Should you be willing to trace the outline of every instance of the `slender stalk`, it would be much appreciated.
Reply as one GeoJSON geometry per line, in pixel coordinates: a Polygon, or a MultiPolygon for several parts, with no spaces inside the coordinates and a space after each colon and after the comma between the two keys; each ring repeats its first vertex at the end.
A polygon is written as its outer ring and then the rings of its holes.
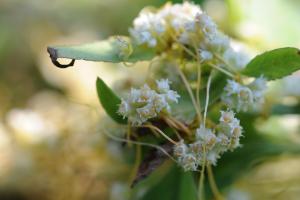
{"type": "Polygon", "coordinates": [[[141,162],[141,145],[137,144],[136,147],[136,157],[135,161],[131,174],[129,181],[131,183],[133,182],[138,170],[139,166],[141,162]]]}
{"type": "Polygon", "coordinates": [[[172,127],[178,139],[181,140],[182,139],[180,135],[177,130],[178,129],[180,128],[171,120],[166,117],[164,117],[165,122],[169,125],[168,126],[172,127]]]}
{"type": "Polygon", "coordinates": [[[192,103],[196,111],[198,120],[201,121],[201,111],[200,111],[198,106],[197,104],[191,88],[184,74],[178,66],[177,69],[177,70],[187,90],[189,94],[192,101],[192,103]]]}
{"type": "MultiPolygon", "coordinates": [[[[199,58],[198,56],[189,49],[180,43],[177,38],[173,35],[172,36],[175,42],[176,40],[177,44],[179,44],[182,49],[196,60],[200,59],[199,58]]],[[[210,66],[220,71],[233,78],[235,76],[232,73],[226,70],[219,67],[218,66],[211,63],[210,62],[210,66]]],[[[226,62],[219,56],[216,54],[213,55],[217,57],[216,58],[220,60],[231,69],[234,71],[236,71],[235,69],[226,62]]]]}
{"type": "Polygon", "coordinates": [[[233,70],[231,71],[236,72],[236,69],[228,63],[220,56],[218,54],[214,54],[215,57],[222,62],[229,68],[227,69],[233,70]]]}
{"type": "Polygon", "coordinates": [[[209,94],[211,82],[212,76],[212,72],[211,72],[208,79],[207,85],[206,96],[206,100],[204,112],[204,123],[203,121],[204,126],[205,126],[207,114],[208,107],[209,101],[209,94]]]}
{"type": "MultiPolygon", "coordinates": [[[[204,192],[204,188],[203,190],[204,184],[204,175],[206,163],[206,149],[204,145],[203,150],[203,160],[201,172],[199,182],[199,187],[198,191],[199,195],[199,200],[203,197],[203,199],[205,199],[204,192]]],[[[211,82],[212,76],[212,72],[211,72],[208,79],[207,85],[206,98],[204,114],[204,120],[203,124],[205,128],[205,126],[206,120],[208,107],[209,101],[209,94],[211,82]]]]}
{"type": "MultiPolygon", "coordinates": [[[[223,198],[220,193],[215,182],[212,171],[211,166],[210,164],[207,164],[207,168],[208,176],[209,183],[213,193],[216,199],[217,200],[223,200],[223,198]]],[[[210,73],[207,84],[206,99],[206,101],[204,113],[204,126],[205,126],[207,115],[208,106],[209,102],[209,94],[211,82],[213,72],[210,73]]],[[[204,166],[205,168],[205,165],[204,166]]]]}
{"type": "Polygon", "coordinates": [[[201,65],[198,60],[197,69],[197,82],[196,93],[196,97],[197,103],[199,107],[199,110],[201,110],[200,94],[201,77],[201,65]]]}
{"type": "Polygon", "coordinates": [[[197,54],[197,59],[196,57],[197,63],[197,80],[196,95],[197,103],[199,107],[200,112],[201,110],[200,94],[201,78],[201,65],[199,52],[196,45],[196,43],[194,40],[193,44],[194,42],[194,47],[195,51],[197,54]]]}
{"type": "Polygon", "coordinates": [[[210,186],[212,190],[212,192],[216,200],[224,200],[224,198],[219,191],[219,190],[216,184],[213,173],[212,168],[210,164],[208,164],[207,167],[208,178],[210,186]]]}
{"type": "Polygon", "coordinates": [[[203,160],[202,167],[200,174],[198,188],[198,199],[201,200],[205,200],[204,184],[205,174],[206,157],[206,150],[204,146],[203,150],[203,154],[204,156],[203,160]]]}
{"type": "Polygon", "coordinates": [[[192,133],[188,128],[188,127],[176,119],[171,116],[163,116],[164,120],[166,120],[167,124],[169,121],[173,126],[173,127],[178,129],[182,131],[188,135],[190,136],[192,133]]]}
{"type": "Polygon", "coordinates": [[[158,128],[150,124],[148,124],[140,126],[143,127],[149,128],[153,130],[154,130],[159,133],[166,139],[172,143],[176,145],[178,143],[176,142],[169,137],[162,131],[158,128]]]}
{"type": "MultiPolygon", "coordinates": [[[[173,36],[173,39],[182,47],[184,51],[194,58],[196,60],[197,60],[200,58],[189,49],[183,45],[173,36]]],[[[210,66],[218,70],[231,77],[234,77],[234,75],[230,72],[217,66],[217,65],[210,63],[210,66]]],[[[222,62],[228,66],[231,66],[223,60],[221,60],[222,62]]],[[[215,54],[218,59],[222,59],[218,56],[218,58],[216,54],[215,54]]]]}
{"type": "Polygon", "coordinates": [[[212,63],[209,63],[209,67],[210,66],[222,72],[228,76],[232,78],[235,77],[233,76],[235,75],[230,72],[212,63]]]}
{"type": "Polygon", "coordinates": [[[195,54],[189,49],[185,46],[180,43],[182,42],[178,41],[178,40],[175,35],[176,34],[171,34],[172,39],[177,42],[178,45],[188,54],[196,60],[197,60],[197,58],[196,54],[195,54]]]}
{"type": "Polygon", "coordinates": [[[133,141],[132,140],[128,141],[127,139],[117,137],[110,134],[106,131],[105,130],[101,130],[102,133],[113,140],[120,142],[128,142],[126,143],[130,142],[130,143],[139,145],[146,146],[158,149],[159,150],[162,152],[168,157],[172,160],[177,163],[176,159],[171,156],[166,150],[161,147],[160,146],[148,143],[133,141]]]}

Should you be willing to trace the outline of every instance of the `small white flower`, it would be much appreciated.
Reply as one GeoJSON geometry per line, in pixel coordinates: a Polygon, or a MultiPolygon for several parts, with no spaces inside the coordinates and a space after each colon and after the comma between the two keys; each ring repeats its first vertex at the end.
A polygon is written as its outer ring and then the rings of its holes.
{"type": "Polygon", "coordinates": [[[214,134],[213,133],[211,129],[209,129],[205,128],[202,124],[196,131],[196,139],[197,141],[201,141],[206,148],[209,149],[213,147],[215,145],[216,141],[216,135],[214,134]]]}
{"type": "Polygon", "coordinates": [[[199,141],[195,141],[194,143],[189,144],[189,147],[190,151],[196,155],[197,159],[200,158],[202,158],[202,154],[204,150],[204,146],[203,142],[199,141]]]}
{"type": "Polygon", "coordinates": [[[264,95],[266,91],[267,87],[267,80],[262,76],[258,78],[253,81],[249,86],[249,89],[250,87],[253,93],[253,97],[255,101],[260,103],[261,105],[264,101],[264,95]]]}
{"type": "Polygon", "coordinates": [[[210,164],[215,165],[217,164],[217,160],[221,157],[220,156],[219,152],[217,152],[213,150],[211,151],[209,151],[206,156],[207,162],[210,164]]]}
{"type": "Polygon", "coordinates": [[[230,143],[230,141],[229,137],[222,133],[218,133],[217,137],[217,141],[215,146],[214,149],[216,151],[220,153],[221,154],[222,154],[227,151],[228,151],[228,147],[230,143]]]}
{"type": "Polygon", "coordinates": [[[221,53],[222,53],[228,49],[230,45],[230,41],[228,37],[223,34],[219,32],[216,33],[207,37],[206,42],[209,47],[214,51],[220,54],[221,53]]]}
{"type": "Polygon", "coordinates": [[[223,59],[231,66],[235,68],[236,70],[240,70],[244,68],[249,61],[249,57],[245,54],[241,52],[236,51],[234,50],[230,47],[231,48],[226,49],[223,55],[223,59]]]}
{"type": "Polygon", "coordinates": [[[138,17],[134,20],[133,24],[133,28],[129,29],[129,31],[133,39],[139,44],[146,44],[150,47],[155,47],[159,45],[159,37],[166,36],[166,32],[167,28],[171,27],[177,32],[182,32],[183,30],[190,31],[195,30],[195,24],[194,20],[196,13],[200,13],[202,12],[199,6],[187,2],[182,4],[173,4],[175,5],[168,4],[161,9],[157,11],[152,12],[148,10],[144,10],[139,13],[138,17]]]}
{"type": "Polygon", "coordinates": [[[266,83],[267,85],[267,79],[262,76],[260,76],[260,77],[254,80],[249,86],[249,88],[250,86],[252,90],[259,90],[263,91],[267,89],[266,83]]]}
{"type": "Polygon", "coordinates": [[[213,20],[206,14],[204,13],[200,13],[202,14],[197,14],[196,19],[196,20],[199,24],[203,32],[207,37],[211,37],[211,35],[214,35],[217,31],[217,26],[213,20]]]}
{"type": "MultiPolygon", "coordinates": [[[[222,132],[218,134],[218,142],[221,142],[222,145],[219,147],[224,147],[225,144],[227,149],[228,150],[232,150],[240,146],[239,141],[239,140],[242,135],[242,128],[240,125],[240,121],[233,115],[235,115],[233,111],[229,110],[225,111],[221,111],[221,116],[219,122],[220,120],[219,126],[218,124],[219,131],[221,131],[222,132]],[[227,139],[224,138],[227,137],[227,139]]],[[[224,152],[224,148],[222,151],[224,152]]]]}
{"type": "Polygon", "coordinates": [[[175,91],[171,90],[169,91],[165,94],[167,101],[172,102],[178,103],[178,98],[181,96],[175,91]]]}
{"type": "Polygon", "coordinates": [[[227,84],[224,90],[222,97],[221,97],[223,102],[230,108],[235,108],[238,112],[241,111],[246,111],[252,108],[258,104],[260,104],[261,103],[255,100],[257,99],[254,99],[253,92],[249,87],[236,82],[232,80],[228,80],[227,84]]]}
{"type": "Polygon", "coordinates": [[[169,89],[170,91],[169,80],[167,79],[162,79],[160,80],[156,80],[156,81],[158,92],[162,93],[166,93],[169,89]]]}
{"type": "Polygon", "coordinates": [[[129,31],[131,35],[135,40],[138,44],[146,44],[150,47],[154,47],[157,45],[157,41],[156,37],[159,36],[165,32],[165,21],[153,13],[151,13],[147,11],[142,11],[139,15],[134,21],[133,23],[134,27],[129,29],[129,31]]]}
{"type": "Polygon", "coordinates": [[[193,154],[189,153],[183,156],[181,161],[181,165],[185,171],[197,171],[198,166],[196,157],[193,154]]]}
{"type": "Polygon", "coordinates": [[[131,110],[131,108],[128,102],[123,99],[121,99],[121,104],[120,104],[118,112],[122,115],[123,115],[124,118],[128,116],[130,114],[131,110]]]}
{"type": "Polygon", "coordinates": [[[213,58],[213,54],[209,51],[201,49],[197,50],[199,51],[199,56],[201,61],[208,61],[212,59],[213,58]]]}
{"type": "Polygon", "coordinates": [[[177,157],[181,157],[185,155],[186,153],[187,155],[188,149],[188,148],[186,144],[185,145],[184,140],[182,140],[174,146],[174,155],[177,157]]]}
{"type": "Polygon", "coordinates": [[[221,113],[220,122],[229,123],[233,122],[235,113],[233,111],[229,110],[230,111],[221,111],[221,113]]]}
{"type": "Polygon", "coordinates": [[[198,166],[198,164],[197,159],[195,155],[190,149],[184,142],[184,140],[182,140],[174,146],[173,153],[174,155],[177,159],[179,165],[186,171],[196,171],[198,166]]]}
{"type": "Polygon", "coordinates": [[[169,85],[170,83],[168,79],[161,79],[156,81],[158,93],[164,96],[165,100],[169,103],[173,102],[178,103],[178,98],[180,97],[176,91],[170,89],[170,85],[169,85]]]}

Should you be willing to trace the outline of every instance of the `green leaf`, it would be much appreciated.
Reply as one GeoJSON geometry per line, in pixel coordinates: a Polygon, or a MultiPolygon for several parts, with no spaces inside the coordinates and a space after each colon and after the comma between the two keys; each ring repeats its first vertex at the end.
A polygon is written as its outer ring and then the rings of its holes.
{"type": "Polygon", "coordinates": [[[268,80],[272,80],[284,77],[300,69],[300,50],[296,48],[288,47],[284,48],[281,48],[269,51],[257,56],[248,63],[243,73],[244,74],[249,76],[258,77],[262,75],[268,79],[268,80]]]}
{"type": "Polygon", "coordinates": [[[123,62],[133,62],[151,60],[155,56],[154,51],[148,48],[141,46],[134,46],[132,47],[130,39],[126,37],[110,37],[109,39],[98,42],[78,45],[64,46],[49,46],[48,51],[52,60],[56,60],[59,58],[67,58],[76,60],[99,61],[116,63],[123,62]]]}
{"type": "Polygon", "coordinates": [[[104,109],[109,116],[115,121],[122,124],[126,124],[127,123],[127,119],[125,119],[117,113],[118,109],[118,106],[121,102],[120,98],[106,85],[102,79],[98,78],[97,77],[96,85],[98,96],[99,99],[104,109]]]}
{"type": "Polygon", "coordinates": [[[197,200],[197,190],[194,178],[192,172],[183,172],[181,169],[181,179],[179,185],[180,183],[178,190],[178,200],[197,200]]]}
{"type": "Polygon", "coordinates": [[[159,175],[160,181],[147,191],[143,198],[139,199],[140,200],[151,200],[155,199],[172,200],[197,200],[197,190],[195,184],[195,183],[192,172],[184,172],[180,167],[172,165],[166,175],[159,175]]]}

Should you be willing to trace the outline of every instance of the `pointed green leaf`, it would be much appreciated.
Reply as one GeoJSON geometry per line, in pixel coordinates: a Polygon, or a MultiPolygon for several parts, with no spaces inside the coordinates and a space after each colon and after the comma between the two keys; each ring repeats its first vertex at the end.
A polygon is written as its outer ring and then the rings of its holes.
{"type": "Polygon", "coordinates": [[[63,46],[48,46],[48,52],[52,60],[56,60],[59,58],[67,58],[77,60],[97,61],[117,63],[122,62],[133,62],[151,60],[155,56],[154,52],[150,48],[146,48],[142,46],[132,46],[129,38],[125,37],[110,37],[109,39],[93,43],[83,44],[79,45],[63,46]]]}
{"type": "Polygon", "coordinates": [[[121,102],[120,98],[106,85],[102,79],[98,78],[97,77],[96,85],[97,89],[98,97],[104,109],[109,116],[115,121],[122,124],[126,124],[127,123],[127,119],[125,119],[117,113],[118,109],[118,106],[121,102]]]}
{"type": "Polygon", "coordinates": [[[262,75],[268,79],[268,80],[272,80],[284,77],[300,69],[300,50],[296,48],[288,47],[284,48],[281,48],[269,51],[257,56],[253,59],[248,64],[243,72],[243,74],[250,76],[257,77],[261,76],[262,75]]]}

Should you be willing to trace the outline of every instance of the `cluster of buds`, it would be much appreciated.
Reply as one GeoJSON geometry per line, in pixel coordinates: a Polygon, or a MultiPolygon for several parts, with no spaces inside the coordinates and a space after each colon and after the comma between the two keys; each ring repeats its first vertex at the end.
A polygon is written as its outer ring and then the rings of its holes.
{"type": "Polygon", "coordinates": [[[253,81],[253,82],[247,85],[244,85],[237,82],[233,80],[228,80],[226,87],[224,88],[224,92],[222,96],[222,101],[230,108],[235,109],[239,112],[240,111],[249,111],[247,110],[258,108],[264,101],[264,96],[263,96],[267,87],[266,88],[266,83],[267,83],[266,79],[261,76],[253,81]]]}
{"type": "Polygon", "coordinates": [[[133,39],[139,44],[145,44],[149,47],[156,47],[162,45],[163,41],[168,41],[172,34],[183,31],[180,29],[184,29],[185,25],[191,21],[195,18],[196,14],[202,12],[199,6],[186,2],[182,4],[174,4],[176,5],[167,4],[161,9],[157,11],[152,11],[145,9],[141,11],[138,17],[134,20],[133,24],[133,28],[129,29],[129,31],[133,39]]]}
{"type": "Polygon", "coordinates": [[[151,10],[143,10],[134,21],[133,26],[129,31],[132,37],[137,44],[141,45],[146,44],[148,47],[160,49],[166,46],[168,47],[170,43],[178,43],[185,46],[195,53],[195,56],[198,56],[201,62],[211,62],[222,67],[229,65],[237,70],[242,69],[247,63],[249,59],[246,55],[233,49],[228,37],[218,30],[216,23],[206,14],[202,11],[200,7],[191,3],[186,2],[182,4],[173,4],[175,5],[168,4],[162,8],[156,11],[151,10]]]}
{"type": "Polygon", "coordinates": [[[170,104],[174,102],[177,104],[179,96],[176,91],[171,90],[168,79],[162,79],[157,81],[156,82],[156,88],[152,89],[146,84],[139,89],[132,88],[129,95],[127,99],[122,99],[118,112],[124,117],[127,117],[129,121],[134,125],[140,125],[150,119],[158,116],[162,112],[166,113],[170,113],[171,109],[170,104]]]}
{"type": "Polygon", "coordinates": [[[185,144],[183,140],[174,146],[174,154],[176,157],[180,166],[182,166],[185,171],[196,171],[199,167],[205,163],[215,165],[217,164],[217,161],[224,152],[231,150],[231,151],[240,146],[239,141],[242,134],[242,128],[239,121],[235,116],[234,112],[230,110],[226,111],[221,111],[221,116],[219,120],[219,123],[216,130],[218,132],[215,134],[212,129],[205,128],[202,124],[196,131],[196,137],[194,142],[190,144],[185,144]]]}

